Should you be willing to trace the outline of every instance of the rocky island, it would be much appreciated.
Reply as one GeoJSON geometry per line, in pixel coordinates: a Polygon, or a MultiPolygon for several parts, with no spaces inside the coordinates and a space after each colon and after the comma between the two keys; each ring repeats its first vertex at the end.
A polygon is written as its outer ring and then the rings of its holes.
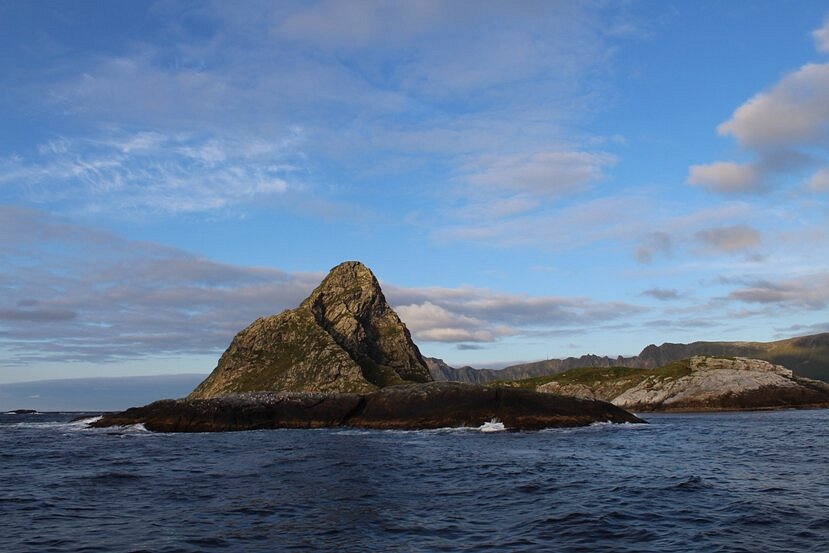
{"type": "Polygon", "coordinates": [[[548,377],[518,381],[508,384],[536,391],[609,401],[617,406],[638,412],[649,411],[683,411],[748,410],[786,408],[829,408],[829,383],[797,376],[790,369],[761,360],[739,357],[729,358],[706,356],[695,356],[654,369],[619,367],[601,367],[574,369],[548,377]]]}
{"type": "Polygon", "coordinates": [[[333,268],[319,286],[295,309],[258,319],[236,335],[211,374],[186,399],[157,401],[146,406],[106,415],[92,424],[99,427],[140,423],[155,431],[205,431],[346,426],[391,429],[417,429],[466,426],[477,427],[496,418],[512,430],[587,425],[596,422],[644,422],[625,410],[602,400],[568,397],[529,390],[432,381],[428,366],[403,323],[387,303],[376,277],[360,262],[345,262],[333,268]]]}

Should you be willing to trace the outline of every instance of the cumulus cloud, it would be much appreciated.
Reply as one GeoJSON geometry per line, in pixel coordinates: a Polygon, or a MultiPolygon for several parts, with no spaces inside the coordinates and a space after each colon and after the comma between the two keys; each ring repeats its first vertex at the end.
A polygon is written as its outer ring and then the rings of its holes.
{"type": "Polygon", "coordinates": [[[387,297],[397,308],[401,317],[412,330],[415,337],[424,341],[447,342],[491,342],[507,336],[549,335],[561,331],[571,333],[577,329],[633,316],[645,311],[640,307],[620,302],[602,302],[589,299],[545,296],[525,296],[472,287],[446,288],[403,288],[392,285],[384,285],[387,297]]]}
{"type": "Polygon", "coordinates": [[[817,50],[825,53],[829,53],[829,17],[824,20],[823,26],[813,31],[812,35],[814,39],[817,50]]]}
{"type": "Polygon", "coordinates": [[[716,162],[708,165],[691,165],[687,183],[701,186],[718,192],[729,193],[745,192],[760,187],[760,173],[754,164],[743,164],[731,162],[716,162]]]}
{"type": "Polygon", "coordinates": [[[727,297],[732,300],[748,303],[771,305],[788,308],[803,308],[813,310],[824,309],[829,303],[829,273],[818,273],[806,276],[775,281],[765,280],[757,280],[730,292],[727,297]]]}
{"type": "Polygon", "coordinates": [[[827,136],[827,123],[829,123],[829,64],[807,64],[784,78],[769,91],[758,94],[738,108],[730,119],[718,126],[717,130],[720,134],[733,136],[744,146],[759,149],[812,143],[827,136]]]}
{"type": "Polygon", "coordinates": [[[397,312],[416,338],[426,341],[447,342],[493,342],[497,336],[509,333],[504,329],[499,333],[493,329],[487,328],[489,325],[480,319],[454,313],[445,308],[428,301],[421,304],[401,305],[396,308],[397,312]]]}
{"type": "Polygon", "coordinates": [[[760,234],[753,228],[746,226],[738,225],[725,227],[709,228],[698,231],[695,235],[696,240],[711,249],[718,251],[729,253],[744,251],[760,244],[760,234]]]}
{"type": "MultiPolygon", "coordinates": [[[[824,163],[829,142],[829,63],[808,63],[786,75],[769,89],[758,93],[738,107],[729,119],[718,125],[717,132],[722,136],[731,136],[742,146],[754,154],[755,160],[748,163],[725,161],[690,166],[688,180],[689,184],[702,186],[719,193],[754,193],[785,182],[792,178],[802,179],[804,171],[817,164],[824,163]]],[[[827,22],[813,33],[817,49],[827,52],[827,22]]],[[[814,189],[813,176],[808,188],[814,189]]]]}

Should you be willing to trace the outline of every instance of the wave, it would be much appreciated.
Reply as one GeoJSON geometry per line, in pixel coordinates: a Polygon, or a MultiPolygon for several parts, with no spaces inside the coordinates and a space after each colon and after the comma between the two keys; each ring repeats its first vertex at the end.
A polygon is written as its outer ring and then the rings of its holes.
{"type": "Polygon", "coordinates": [[[478,429],[481,432],[487,433],[492,432],[501,432],[506,430],[505,426],[498,418],[494,418],[489,421],[482,424],[478,429]]]}

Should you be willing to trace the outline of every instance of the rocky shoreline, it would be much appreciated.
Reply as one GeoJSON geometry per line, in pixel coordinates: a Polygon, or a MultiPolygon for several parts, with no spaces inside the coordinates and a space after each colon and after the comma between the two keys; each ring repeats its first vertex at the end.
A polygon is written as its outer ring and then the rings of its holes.
{"type": "Polygon", "coordinates": [[[509,430],[537,430],[546,428],[585,426],[596,422],[639,423],[643,421],[625,410],[603,401],[561,396],[513,388],[486,387],[444,382],[389,386],[373,393],[255,392],[228,395],[216,398],[165,400],[107,415],[92,423],[93,428],[142,424],[149,430],[160,432],[206,432],[285,428],[350,427],[380,429],[414,430],[450,427],[478,427],[497,418],[509,430]]]}
{"type": "Polygon", "coordinates": [[[788,408],[829,408],[829,383],[796,376],[790,369],[761,360],[737,357],[723,358],[696,356],[689,359],[656,369],[599,368],[576,370],[556,376],[549,382],[536,386],[536,391],[609,401],[619,407],[637,412],[656,411],[696,412],[781,409],[788,408]]]}

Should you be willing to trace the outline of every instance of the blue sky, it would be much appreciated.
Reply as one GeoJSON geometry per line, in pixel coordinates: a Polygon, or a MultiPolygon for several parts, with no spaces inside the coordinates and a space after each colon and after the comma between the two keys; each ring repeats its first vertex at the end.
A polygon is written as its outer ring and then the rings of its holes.
{"type": "Polygon", "coordinates": [[[357,258],[371,267],[424,353],[457,365],[487,366],[581,354],[634,354],[649,343],[702,340],[768,340],[829,330],[829,10],[824,2],[253,2],[30,2],[0,3],[0,382],[73,377],[208,372],[235,332],[255,318],[295,306],[333,265],[357,258]]]}

